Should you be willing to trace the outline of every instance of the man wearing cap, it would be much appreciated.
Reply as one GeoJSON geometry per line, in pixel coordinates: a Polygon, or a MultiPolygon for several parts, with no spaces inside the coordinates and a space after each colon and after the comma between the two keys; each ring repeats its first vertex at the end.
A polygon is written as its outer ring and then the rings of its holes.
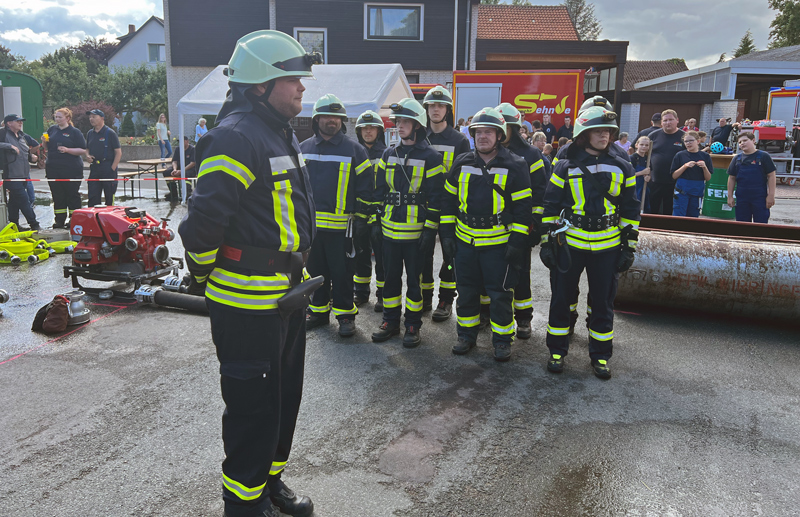
{"type": "Polygon", "coordinates": [[[355,335],[355,317],[358,311],[354,303],[354,224],[365,226],[371,212],[374,183],[373,168],[363,147],[345,135],[347,115],[343,103],[334,94],[327,94],[316,101],[312,114],[312,128],[315,135],[301,143],[300,147],[307,165],[316,207],[317,237],[309,255],[307,269],[311,277],[321,275],[326,279],[324,285],[312,294],[306,321],[306,331],[327,324],[331,311],[339,322],[339,336],[348,337],[355,335]]]}
{"type": "Polygon", "coordinates": [[[14,114],[10,114],[4,118],[4,126],[0,131],[0,167],[3,171],[2,175],[4,188],[8,191],[8,204],[9,220],[19,227],[19,213],[22,212],[31,230],[38,231],[40,227],[27,193],[27,182],[30,178],[30,159],[36,160],[36,156],[30,152],[40,144],[22,131],[23,123],[26,119],[14,114]]]}
{"type": "Polygon", "coordinates": [[[92,207],[100,204],[104,195],[106,206],[112,206],[114,202],[114,196],[118,185],[117,181],[107,181],[117,179],[117,168],[121,159],[122,153],[117,134],[105,124],[103,111],[96,109],[87,112],[92,129],[87,132],[86,137],[87,146],[86,155],[90,165],[90,171],[88,185],[88,206],[92,207]]]}
{"type": "MultiPolygon", "coordinates": [[[[454,123],[453,102],[449,91],[441,86],[436,86],[428,91],[422,102],[428,116],[428,126],[427,137],[430,147],[442,154],[446,174],[451,168],[456,157],[471,150],[469,140],[464,134],[457,131],[452,127],[454,123]]],[[[432,314],[432,321],[437,322],[447,321],[452,313],[452,306],[456,292],[456,285],[452,267],[452,257],[445,254],[443,249],[442,264],[439,271],[439,302],[436,309],[432,314]]],[[[433,273],[434,249],[426,258],[422,273],[423,312],[430,311],[432,306],[434,283],[433,273]]]]}
{"type": "Polygon", "coordinates": [[[298,142],[289,122],[302,111],[303,77],[312,77],[311,66],[322,62],[318,54],[308,54],[298,42],[283,32],[262,30],[243,36],[237,43],[228,66],[229,93],[217,117],[217,124],[197,144],[198,181],[179,229],[191,277],[190,293],[205,294],[210,318],[211,332],[220,364],[221,393],[226,406],[221,423],[225,454],[222,471],[224,509],[226,517],[279,517],[280,513],[308,517],[315,510],[310,498],[297,495],[280,479],[288,464],[302,393],[305,349],[305,311],[308,292],[303,267],[316,232],[314,199],[298,142]]]}
{"type": "Polygon", "coordinates": [[[644,136],[649,136],[653,132],[661,128],[661,113],[655,113],[651,118],[651,126],[644,129],[639,132],[634,140],[631,145],[631,146],[635,148],[636,144],[640,138],[644,136]]]}

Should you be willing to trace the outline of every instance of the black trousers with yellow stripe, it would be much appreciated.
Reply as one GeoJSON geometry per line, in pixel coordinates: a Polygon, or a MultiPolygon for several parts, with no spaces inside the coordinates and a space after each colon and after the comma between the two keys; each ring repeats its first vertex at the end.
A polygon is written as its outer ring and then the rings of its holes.
{"type": "MultiPolygon", "coordinates": [[[[612,356],[613,342],[613,307],[617,289],[619,274],[615,272],[620,251],[618,247],[601,252],[593,253],[570,247],[570,251],[572,263],[566,273],[559,273],[556,269],[550,270],[552,295],[551,299],[546,342],[551,354],[566,356],[569,348],[569,328],[571,320],[571,306],[574,302],[581,275],[585,268],[591,296],[591,312],[589,316],[589,353],[591,359],[608,359],[612,356]]],[[[558,265],[563,270],[569,266],[567,254],[560,248],[558,255],[558,265]]]]}
{"type": "Polygon", "coordinates": [[[479,330],[482,289],[490,301],[491,326],[493,335],[492,343],[505,342],[512,342],[515,330],[512,310],[513,288],[518,282],[517,272],[510,268],[505,258],[505,245],[482,247],[471,246],[456,238],[457,250],[455,258],[455,274],[458,292],[457,307],[457,334],[471,342],[476,342],[479,330]]]}
{"type": "Polygon", "coordinates": [[[384,274],[383,264],[382,243],[383,239],[374,240],[370,237],[369,247],[357,252],[355,260],[354,293],[369,297],[372,274],[372,257],[373,251],[375,258],[376,294],[378,299],[382,299],[382,293],[385,279],[384,274]]]}
{"type": "Polygon", "coordinates": [[[310,251],[306,267],[307,271],[312,277],[322,275],[326,282],[312,294],[309,308],[310,312],[326,314],[332,310],[337,319],[353,319],[357,313],[353,300],[354,294],[353,288],[354,260],[347,257],[348,247],[352,241],[345,236],[345,231],[318,231],[310,251]]]}
{"type": "Polygon", "coordinates": [[[279,314],[249,314],[208,300],[212,336],[220,363],[221,393],[226,406],[222,420],[222,435],[226,457],[222,465],[225,512],[228,517],[246,517],[260,515],[269,503],[269,480],[279,477],[289,457],[302,394],[305,350],[305,318],[303,309],[299,309],[284,320],[279,314]]]}
{"type": "Polygon", "coordinates": [[[401,319],[402,305],[403,270],[405,269],[406,277],[406,288],[404,322],[406,328],[414,326],[418,329],[422,326],[422,294],[420,285],[421,271],[424,260],[419,250],[419,239],[407,240],[394,240],[383,237],[383,254],[385,277],[385,284],[383,292],[384,307],[383,314],[383,321],[398,325],[401,319]]]}
{"type": "MultiPolygon", "coordinates": [[[[442,254],[443,260],[438,274],[440,282],[439,287],[439,301],[449,305],[453,303],[456,293],[455,279],[452,267],[452,261],[453,257],[447,256],[442,248],[442,254]]],[[[425,258],[425,262],[422,272],[422,290],[423,300],[426,304],[431,302],[433,298],[434,282],[434,262],[435,246],[425,258]]]]}

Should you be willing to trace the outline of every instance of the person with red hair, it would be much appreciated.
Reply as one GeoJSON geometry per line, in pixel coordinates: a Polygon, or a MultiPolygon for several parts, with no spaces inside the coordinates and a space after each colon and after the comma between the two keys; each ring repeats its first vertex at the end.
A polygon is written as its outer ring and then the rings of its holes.
{"type": "MultiPolygon", "coordinates": [[[[47,143],[48,149],[46,167],[46,177],[51,180],[83,179],[83,162],[82,157],[86,151],[86,141],[81,131],[73,126],[72,119],[72,112],[67,108],[59,108],[54,114],[55,124],[48,128],[47,133],[49,139],[47,143]]],[[[68,228],[67,219],[72,211],[81,208],[80,181],[50,181],[49,185],[53,199],[55,218],[53,228],[68,228]]]]}

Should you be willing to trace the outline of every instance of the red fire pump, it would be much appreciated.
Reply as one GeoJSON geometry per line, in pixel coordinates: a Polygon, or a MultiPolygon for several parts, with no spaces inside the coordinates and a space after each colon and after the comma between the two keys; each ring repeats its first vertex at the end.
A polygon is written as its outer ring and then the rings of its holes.
{"type": "Polygon", "coordinates": [[[157,220],[142,210],[134,207],[102,206],[75,210],[71,216],[70,229],[73,239],[80,239],[73,252],[73,265],[64,267],[64,278],[72,277],[73,286],[88,292],[98,292],[106,289],[86,287],[80,285],[78,278],[110,282],[123,283],[136,289],[144,282],[172,274],[177,275],[179,269],[183,267],[183,259],[170,257],[166,242],[173,240],[176,234],[166,226],[168,219],[157,220]]]}

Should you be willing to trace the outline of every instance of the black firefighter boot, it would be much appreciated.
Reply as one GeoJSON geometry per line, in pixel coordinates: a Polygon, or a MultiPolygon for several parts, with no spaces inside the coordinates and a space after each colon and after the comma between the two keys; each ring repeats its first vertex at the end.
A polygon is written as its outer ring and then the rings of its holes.
{"type": "Polygon", "coordinates": [[[443,300],[440,300],[439,304],[432,314],[432,321],[437,322],[442,322],[448,320],[452,314],[452,302],[447,302],[443,300]]]}
{"type": "Polygon", "coordinates": [[[329,324],[329,312],[319,313],[308,311],[306,315],[306,322],[305,324],[306,330],[310,330],[314,328],[329,324]]]}
{"type": "Polygon", "coordinates": [[[517,322],[516,337],[521,340],[526,340],[531,338],[532,332],[531,322],[530,321],[526,322],[517,322]]]}
{"type": "Polygon", "coordinates": [[[405,333],[403,339],[403,348],[415,348],[419,346],[421,342],[420,331],[420,327],[413,325],[411,325],[406,328],[405,333]]]}
{"type": "Polygon", "coordinates": [[[279,476],[269,476],[268,481],[268,487],[270,491],[270,501],[284,514],[296,517],[306,517],[311,515],[314,511],[314,504],[308,496],[299,496],[285,485],[282,481],[279,476]]]}
{"type": "Polygon", "coordinates": [[[386,341],[395,335],[399,335],[399,323],[394,323],[383,321],[380,326],[378,331],[372,334],[372,341],[377,343],[386,341]]]}

